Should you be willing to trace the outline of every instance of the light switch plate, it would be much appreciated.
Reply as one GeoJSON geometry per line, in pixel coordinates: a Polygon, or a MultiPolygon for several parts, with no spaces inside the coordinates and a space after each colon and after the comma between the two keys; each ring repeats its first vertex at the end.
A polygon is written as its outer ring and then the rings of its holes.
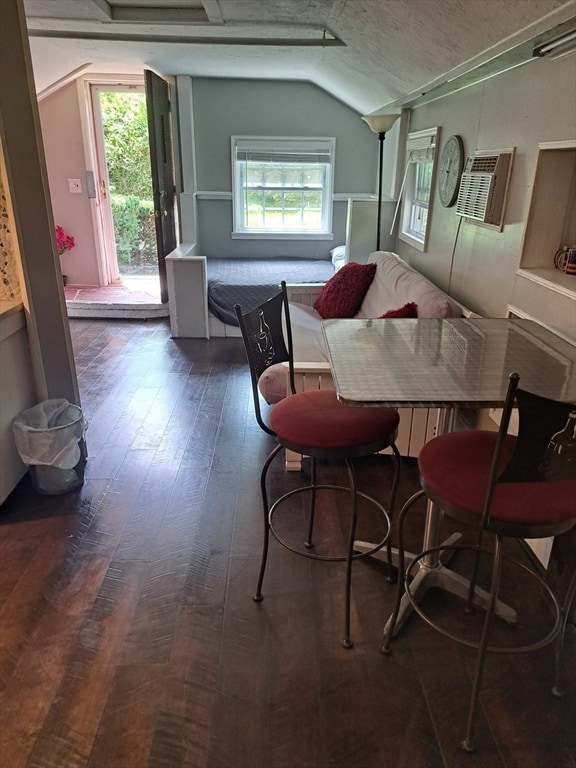
{"type": "Polygon", "coordinates": [[[68,179],[68,184],[69,192],[74,194],[82,192],[82,185],[80,179],[68,179]]]}

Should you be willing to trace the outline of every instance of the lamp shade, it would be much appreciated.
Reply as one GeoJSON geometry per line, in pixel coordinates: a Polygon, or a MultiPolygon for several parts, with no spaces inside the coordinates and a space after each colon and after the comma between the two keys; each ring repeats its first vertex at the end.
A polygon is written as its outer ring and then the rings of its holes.
{"type": "Polygon", "coordinates": [[[361,119],[367,123],[372,131],[376,133],[385,133],[390,130],[392,126],[400,116],[400,114],[384,114],[380,115],[373,115],[363,116],[361,119]]]}

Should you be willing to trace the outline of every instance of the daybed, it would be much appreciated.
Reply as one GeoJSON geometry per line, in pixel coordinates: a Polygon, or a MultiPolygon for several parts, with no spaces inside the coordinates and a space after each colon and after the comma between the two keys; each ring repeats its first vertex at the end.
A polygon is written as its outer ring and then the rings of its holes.
{"type": "MultiPolygon", "coordinates": [[[[396,254],[389,252],[375,252],[370,255],[367,263],[376,265],[375,274],[364,296],[359,309],[353,316],[361,318],[377,318],[389,312],[394,316],[410,316],[437,318],[463,316],[463,308],[429,280],[412,268],[396,254]]],[[[290,302],[290,309],[295,359],[298,363],[298,389],[332,386],[328,359],[321,331],[322,316],[313,308],[314,296],[310,295],[310,306],[290,302]]],[[[400,428],[397,443],[400,452],[407,456],[417,456],[422,445],[433,436],[436,424],[437,409],[401,409],[400,428]]],[[[287,380],[285,367],[281,365],[268,369],[261,378],[260,389],[267,402],[274,403],[286,395],[287,380]]],[[[287,453],[287,469],[297,469],[300,465],[299,456],[287,453]]],[[[345,290],[345,272],[353,266],[349,264],[332,279],[337,284],[339,275],[345,290]]],[[[322,288],[316,290],[316,298],[321,294],[322,288]]]]}
{"type": "Polygon", "coordinates": [[[182,244],[166,258],[170,312],[171,330],[173,338],[188,337],[206,338],[240,335],[234,308],[236,302],[248,311],[263,302],[276,292],[281,281],[285,280],[291,283],[290,299],[307,303],[307,292],[312,291],[315,297],[322,285],[334,275],[336,261],[299,258],[255,259],[212,259],[194,255],[194,246],[182,244]]]}
{"type": "Polygon", "coordinates": [[[274,260],[264,259],[208,259],[206,263],[207,291],[208,311],[225,325],[239,326],[234,308],[235,304],[239,304],[246,312],[263,303],[277,292],[280,283],[283,279],[292,284],[316,284],[320,287],[334,275],[334,264],[328,260],[314,260],[302,258],[283,258],[274,260]]]}

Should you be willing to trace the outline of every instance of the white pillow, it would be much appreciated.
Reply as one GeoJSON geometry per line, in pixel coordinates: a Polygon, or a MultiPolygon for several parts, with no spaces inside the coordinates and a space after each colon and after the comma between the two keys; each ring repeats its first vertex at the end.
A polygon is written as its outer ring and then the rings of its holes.
{"type": "Polygon", "coordinates": [[[342,267],[346,262],[346,245],[342,245],[334,248],[330,251],[331,257],[332,262],[336,271],[342,267]]]}

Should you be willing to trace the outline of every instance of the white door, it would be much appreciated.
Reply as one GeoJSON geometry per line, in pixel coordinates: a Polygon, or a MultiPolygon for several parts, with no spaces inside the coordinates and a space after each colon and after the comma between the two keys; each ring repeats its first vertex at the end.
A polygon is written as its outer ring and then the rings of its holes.
{"type": "Polygon", "coordinates": [[[100,245],[99,271],[104,285],[108,285],[120,282],[120,278],[116,248],[114,225],[110,200],[110,188],[104,136],[102,125],[102,116],[100,104],[100,95],[102,91],[135,89],[139,86],[116,86],[91,84],[90,89],[94,144],[96,164],[95,183],[96,207],[101,238],[100,245]]]}

